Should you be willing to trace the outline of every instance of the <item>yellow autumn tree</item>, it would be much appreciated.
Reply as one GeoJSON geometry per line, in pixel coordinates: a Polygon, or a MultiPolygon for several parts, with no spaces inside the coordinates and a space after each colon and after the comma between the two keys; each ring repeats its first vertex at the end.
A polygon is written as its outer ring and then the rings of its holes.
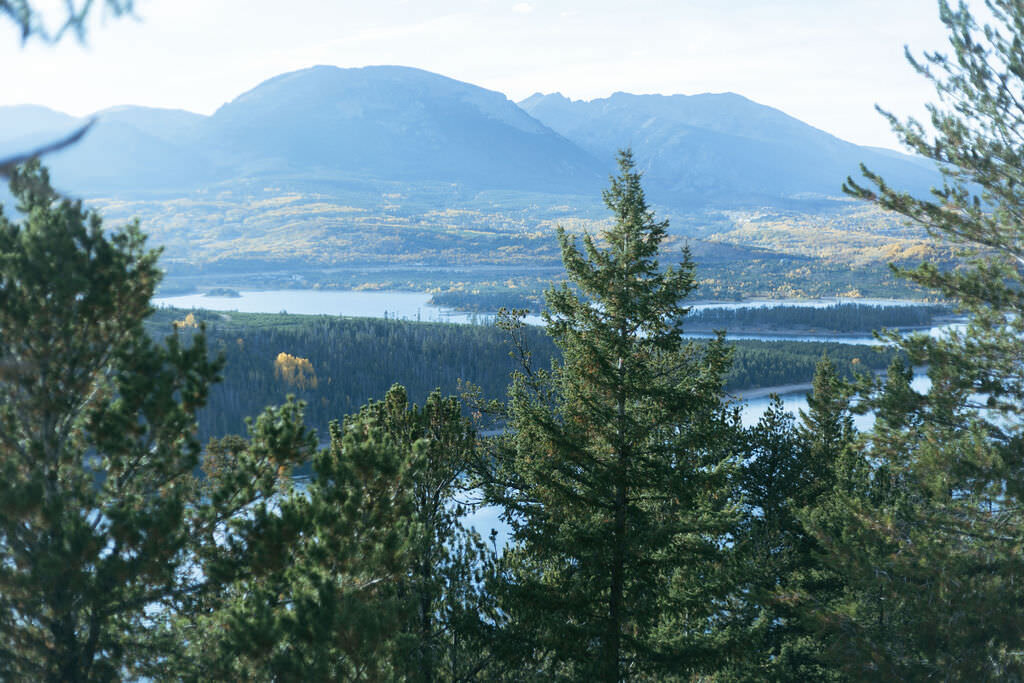
{"type": "Polygon", "coordinates": [[[275,377],[279,378],[287,384],[303,390],[317,388],[318,382],[315,371],[309,359],[294,356],[281,351],[277,356],[274,363],[275,369],[275,377]]]}

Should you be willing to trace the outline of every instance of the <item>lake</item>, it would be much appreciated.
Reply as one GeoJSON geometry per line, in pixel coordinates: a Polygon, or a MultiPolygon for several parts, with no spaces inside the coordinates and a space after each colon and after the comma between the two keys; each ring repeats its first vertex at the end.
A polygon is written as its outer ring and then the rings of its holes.
{"type": "MultiPolygon", "coordinates": [[[[741,419],[744,426],[752,426],[756,424],[770,403],[770,396],[764,394],[771,388],[758,390],[756,397],[742,400],[741,419]]],[[[797,416],[803,411],[808,411],[807,395],[809,391],[808,387],[795,390],[777,392],[782,400],[787,411],[797,416]]],[[[874,414],[854,415],[854,425],[860,431],[869,430],[874,424],[874,414]]],[[[930,387],[930,379],[924,373],[915,373],[911,385],[915,391],[924,392],[930,387]]],[[[743,392],[739,391],[737,397],[742,399],[743,392]]]]}
{"type": "Polygon", "coordinates": [[[431,294],[420,292],[329,290],[297,290],[239,291],[240,297],[208,296],[201,294],[153,298],[153,305],[187,309],[198,308],[220,311],[233,311],[249,313],[281,313],[320,315],[340,315],[354,317],[369,317],[431,322],[471,323],[486,317],[429,305],[431,294]]]}
{"type": "MultiPolygon", "coordinates": [[[[186,309],[202,309],[251,313],[281,313],[386,318],[413,321],[471,324],[493,324],[494,314],[471,313],[430,305],[430,293],[386,290],[374,291],[289,289],[262,291],[239,291],[240,297],[209,296],[197,294],[153,298],[153,305],[186,309]]],[[[815,300],[756,300],[740,302],[703,302],[694,304],[693,309],[786,306],[825,307],[841,303],[859,303],[865,305],[915,305],[921,302],[905,300],[828,298],[815,300]]],[[[853,344],[877,344],[871,335],[842,336],[822,334],[771,335],[754,334],[731,334],[732,339],[780,340],[820,342],[837,342],[853,344]]],[[[529,315],[525,320],[528,324],[543,325],[540,315],[529,315]]],[[[685,335],[691,338],[712,338],[711,334],[696,333],[685,335]]]]}

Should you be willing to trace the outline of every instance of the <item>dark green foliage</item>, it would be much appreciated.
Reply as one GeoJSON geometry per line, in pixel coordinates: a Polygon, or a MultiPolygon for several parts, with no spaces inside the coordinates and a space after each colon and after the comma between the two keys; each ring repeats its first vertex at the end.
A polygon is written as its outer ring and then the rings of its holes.
{"type": "Polygon", "coordinates": [[[730,342],[733,352],[731,368],[726,376],[726,388],[735,391],[751,388],[810,383],[814,377],[817,365],[823,355],[827,355],[833,363],[838,374],[845,379],[852,379],[859,373],[884,370],[896,354],[892,349],[881,346],[856,345],[833,342],[805,342],[737,340],[730,342]]]}
{"type": "Polygon", "coordinates": [[[807,396],[808,412],[801,412],[800,436],[811,452],[805,475],[808,479],[808,486],[802,487],[801,495],[813,499],[815,493],[807,489],[813,485],[822,490],[827,490],[835,484],[834,465],[854,439],[855,433],[850,407],[851,386],[840,378],[832,361],[826,356],[821,359],[816,368],[811,393],[807,396]]]}
{"type": "Polygon", "coordinates": [[[801,306],[770,306],[723,308],[704,308],[691,312],[687,329],[724,329],[734,333],[749,331],[772,331],[778,334],[794,334],[809,330],[846,333],[858,332],[867,334],[874,330],[885,328],[902,328],[925,327],[933,325],[936,317],[951,314],[951,308],[941,305],[871,305],[852,303],[843,303],[823,307],[801,306]]]}
{"type": "MultiPolygon", "coordinates": [[[[206,501],[193,474],[201,452],[195,434],[195,412],[205,404],[210,383],[216,379],[221,362],[210,360],[202,333],[187,347],[173,334],[162,347],[152,342],[142,327],[158,275],[155,252],[143,249],[145,240],[135,224],[105,234],[98,214],[83,211],[80,204],[58,199],[37,161],[15,172],[10,186],[26,219],[19,224],[0,218],[0,678],[76,681],[114,679],[164,656],[150,646],[160,618],[186,597],[210,590],[209,574],[194,570],[199,541],[210,538],[217,523],[254,499],[243,492],[230,501],[206,501]]],[[[269,441],[270,456],[283,464],[302,460],[301,438],[269,441]]],[[[293,409],[285,421],[294,435],[302,436],[301,422],[293,409]]]]}
{"type": "MultiPolygon", "coordinates": [[[[360,417],[342,425],[331,425],[331,446],[314,457],[314,477],[304,490],[283,490],[273,506],[261,506],[228,525],[244,529],[243,542],[231,543],[236,556],[250,560],[252,571],[225,584],[222,591],[181,620],[176,633],[190,645],[178,668],[201,680],[376,680],[394,678],[398,652],[395,638],[407,615],[406,605],[398,590],[411,551],[414,534],[412,483],[415,471],[423,466],[422,457],[397,443],[382,426],[360,417]]],[[[214,444],[215,452],[227,444],[214,444]]]]}
{"type": "Polygon", "coordinates": [[[1020,680],[1024,672],[1024,602],[1019,579],[1024,569],[1022,504],[1024,452],[1024,246],[1022,227],[1024,150],[1019,135],[1024,119],[1019,103],[1024,84],[1021,43],[1024,38],[1024,6],[1008,0],[987,1],[993,24],[979,28],[965,4],[952,8],[940,1],[940,15],[949,32],[953,55],[929,54],[912,64],[936,85],[942,104],[929,106],[933,135],[913,120],[902,123],[889,114],[893,127],[911,149],[942,164],[946,183],[927,200],[891,189],[879,176],[866,172],[873,190],[848,182],[848,191],[921,224],[934,235],[965,247],[969,259],[964,268],[946,271],[929,262],[903,275],[957,303],[969,317],[965,330],[937,338],[918,336],[900,343],[911,363],[929,366],[930,387],[922,393],[911,389],[907,372],[897,365],[867,397],[864,405],[879,410],[878,425],[862,444],[875,468],[865,494],[847,496],[844,508],[828,518],[814,518],[816,533],[829,551],[825,561],[843,576],[857,598],[823,614],[824,621],[846,640],[836,659],[856,676],[901,679],[1020,680]]]}
{"type": "Polygon", "coordinates": [[[402,677],[410,681],[465,680],[482,677],[493,665],[486,638],[498,617],[492,598],[484,591],[484,576],[491,571],[493,556],[475,531],[467,530],[460,520],[473,493],[467,489],[469,472],[476,460],[476,434],[469,420],[462,415],[462,406],[455,397],[443,398],[438,390],[431,393],[422,407],[408,404],[405,388],[395,385],[381,402],[370,402],[355,416],[346,420],[346,425],[368,420],[379,425],[403,448],[417,452],[423,463],[413,477],[411,518],[417,526],[408,561],[406,577],[397,589],[410,614],[399,638],[402,677]]]}
{"type": "MultiPolygon", "coordinates": [[[[280,403],[292,392],[307,402],[304,420],[323,434],[334,417],[354,412],[375,396],[382,396],[395,381],[405,385],[412,401],[423,401],[436,386],[448,394],[460,391],[460,380],[479,386],[485,398],[503,396],[515,363],[509,358],[506,334],[495,327],[298,315],[218,313],[194,310],[194,318],[205,325],[209,347],[225,355],[224,381],[211,388],[208,406],[199,414],[201,439],[244,431],[244,419],[266,405],[280,403]],[[281,351],[310,360],[319,380],[317,386],[302,389],[281,381],[275,374],[273,360],[281,351]]],[[[734,354],[724,383],[729,391],[811,382],[818,359],[827,352],[842,376],[851,379],[856,371],[884,371],[894,354],[885,348],[831,342],[763,341],[743,339],[731,342],[734,354]]],[[[546,366],[561,353],[542,329],[528,326],[522,329],[523,340],[538,367],[546,366]]],[[[171,329],[171,321],[185,318],[186,311],[159,310],[146,328],[156,337],[171,329]]]]}
{"type": "Polygon", "coordinates": [[[716,653],[710,630],[717,615],[715,603],[729,585],[721,570],[726,538],[735,521],[728,490],[733,426],[722,400],[722,385],[730,354],[722,341],[688,346],[681,337],[682,299],[694,289],[693,267],[684,251],[679,267],[661,269],[656,258],[667,224],[655,221],[647,205],[629,152],[619,156],[621,172],[604,196],[616,224],[602,235],[606,250],[585,234],[582,253],[564,231],[560,233],[564,263],[574,290],[565,285],[547,292],[547,330],[562,352],[562,360],[543,372],[530,362],[515,375],[510,393],[510,425],[489,493],[505,510],[515,540],[504,556],[506,583],[497,587],[512,622],[506,636],[527,666],[544,671],[543,677],[609,680],[687,674],[707,666],[716,653]]]}
{"type": "Polygon", "coordinates": [[[737,555],[747,567],[748,584],[734,607],[736,629],[746,645],[737,649],[733,662],[718,674],[722,680],[823,681],[842,679],[826,655],[835,638],[822,632],[806,614],[809,605],[829,605],[843,592],[840,578],[817,561],[822,549],[802,520],[833,504],[843,479],[855,435],[848,407],[848,388],[839,378],[832,363],[826,357],[819,362],[808,403],[809,412],[802,414],[799,426],[776,397],[757,425],[748,430],[741,486],[749,512],[737,544],[737,555]]]}
{"type": "MultiPolygon", "coordinates": [[[[394,386],[383,399],[330,426],[331,445],[313,460],[312,478],[297,490],[283,482],[275,505],[251,507],[248,514],[230,521],[226,538],[245,540],[231,545],[236,559],[246,561],[251,570],[226,583],[223,591],[188,609],[169,634],[189,643],[175,667],[197,679],[310,680],[464,680],[482,677],[495,670],[487,640],[498,616],[484,587],[493,557],[477,534],[460,523],[468,469],[475,457],[476,436],[458,401],[432,392],[422,408],[408,403],[404,387],[394,386]]],[[[211,443],[206,461],[209,480],[219,483],[235,480],[233,464],[246,454],[245,443],[235,436],[211,443]]]]}
{"type": "Polygon", "coordinates": [[[512,309],[522,309],[537,313],[543,308],[542,297],[540,291],[521,293],[503,289],[492,291],[475,291],[471,292],[453,289],[433,294],[430,301],[432,305],[441,306],[463,311],[471,311],[485,313],[497,311],[501,308],[512,309]]]}
{"type": "MultiPolygon", "coordinates": [[[[406,386],[411,401],[423,402],[436,387],[449,394],[459,392],[461,379],[476,384],[491,398],[504,395],[513,366],[503,332],[493,327],[318,316],[227,314],[195,312],[196,319],[205,323],[210,347],[225,354],[224,382],[211,390],[210,407],[200,414],[201,436],[208,437],[242,431],[245,417],[267,404],[280,403],[291,392],[306,401],[306,421],[324,433],[331,419],[358,411],[367,401],[384,395],[395,381],[406,386]],[[274,373],[274,359],[281,351],[310,360],[318,378],[317,386],[302,389],[284,382],[274,373]]],[[[537,357],[545,362],[556,350],[539,328],[528,333],[529,342],[537,357]]],[[[164,325],[152,327],[152,334],[169,327],[171,320],[184,318],[183,311],[159,311],[156,316],[164,325]]]]}

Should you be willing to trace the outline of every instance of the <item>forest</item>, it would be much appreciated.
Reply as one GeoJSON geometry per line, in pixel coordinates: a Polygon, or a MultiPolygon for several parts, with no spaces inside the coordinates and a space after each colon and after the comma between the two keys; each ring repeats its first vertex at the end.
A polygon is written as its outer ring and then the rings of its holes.
{"type": "Polygon", "coordinates": [[[929,127],[889,117],[904,143],[943,168],[945,185],[926,198],[902,192],[868,169],[843,187],[851,197],[919,225],[960,252],[956,263],[925,249],[919,266],[892,272],[963,314],[962,324],[942,334],[895,335],[889,348],[730,341],[724,331],[699,342],[686,337],[689,304],[702,284],[689,250],[665,250],[670,225],[648,205],[638,163],[626,148],[603,196],[609,217],[597,234],[556,229],[565,282],[545,290],[546,326],[525,327],[521,310],[505,311],[494,328],[319,317],[152,310],[151,301],[164,272],[138,220],[113,226],[96,210],[59,194],[39,159],[0,165],[17,206],[0,214],[0,680],[695,681],[1023,680],[1024,671],[1024,296],[1024,145],[1010,132],[1024,128],[1020,58],[1024,9],[1009,0],[989,2],[993,28],[979,26],[965,5],[939,4],[955,58],[930,53],[910,61],[941,94],[929,127]],[[802,376],[814,364],[807,410],[793,416],[777,398],[754,426],[743,426],[729,388],[802,376]],[[475,530],[473,514],[497,513],[508,538],[475,530]],[[927,371],[927,387],[912,383],[915,368],[927,371]],[[859,431],[853,416],[869,414],[874,422],[859,431]]]}
{"type": "Polygon", "coordinates": [[[688,327],[692,330],[725,329],[737,333],[748,331],[771,330],[785,333],[813,330],[826,332],[855,333],[870,330],[918,328],[931,327],[938,319],[951,317],[952,310],[947,306],[939,304],[901,305],[877,305],[853,303],[839,303],[821,307],[775,305],[761,306],[741,306],[725,308],[704,308],[691,311],[688,317],[688,327]]]}
{"type": "MultiPolygon", "coordinates": [[[[421,404],[434,389],[451,396],[475,386],[483,398],[504,399],[516,361],[509,355],[513,349],[508,332],[490,325],[467,325],[328,316],[228,313],[161,309],[147,320],[146,328],[155,340],[170,334],[176,321],[184,337],[193,334],[203,324],[206,343],[213,354],[224,354],[223,380],[211,387],[208,405],[197,415],[201,439],[244,433],[245,417],[256,414],[263,406],[283,403],[290,394],[305,402],[305,422],[325,436],[330,421],[357,411],[371,399],[380,399],[394,383],[403,385],[411,401],[421,404]],[[309,361],[308,378],[282,376],[276,358],[282,353],[309,361]]],[[[733,355],[722,385],[727,392],[811,382],[817,363],[826,355],[842,377],[852,380],[857,373],[884,372],[896,354],[891,349],[833,342],[730,340],[733,355]]],[[[526,326],[519,337],[536,367],[546,368],[561,357],[558,348],[541,328],[526,326]]]]}

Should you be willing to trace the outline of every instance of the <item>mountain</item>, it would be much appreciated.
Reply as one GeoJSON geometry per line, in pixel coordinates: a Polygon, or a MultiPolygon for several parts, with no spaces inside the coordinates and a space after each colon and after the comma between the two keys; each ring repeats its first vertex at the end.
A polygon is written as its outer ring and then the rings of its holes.
{"type": "Polygon", "coordinates": [[[578,192],[600,187],[602,180],[597,160],[535,120],[501,94],[414,68],[384,66],[348,69],[320,66],[272,78],[220,108],[203,128],[202,141],[249,172],[369,177],[387,180],[462,183],[473,187],[578,192]]]}
{"type": "Polygon", "coordinates": [[[519,103],[522,109],[598,158],[610,160],[617,149],[630,146],[645,176],[653,200],[673,206],[724,205],[747,205],[786,199],[837,196],[847,175],[859,176],[858,167],[862,162],[891,181],[896,186],[923,193],[939,179],[937,173],[923,160],[890,151],[853,145],[785,114],[733,93],[686,95],[637,95],[618,92],[607,98],[576,102],[558,94],[536,94],[519,103]]]}
{"type": "MultiPolygon", "coordinates": [[[[713,207],[801,204],[811,206],[822,198],[839,196],[841,183],[863,162],[898,186],[922,193],[938,178],[925,161],[893,152],[850,144],[772,108],[731,93],[663,96],[621,93],[591,101],[574,101],[557,94],[536,94],[516,105],[502,94],[411,67],[383,66],[347,69],[319,66],[273,77],[205,116],[184,111],[128,106],[97,112],[98,122],[82,142],[47,159],[58,185],[85,196],[170,195],[222,186],[257,188],[273,186],[327,194],[345,191],[380,196],[382,192],[430,191],[433,204],[449,208],[450,199],[490,190],[590,197],[597,203],[618,149],[630,145],[645,176],[649,196],[656,204],[682,211],[713,207]]],[[[67,132],[84,121],[40,106],[0,107],[0,151],[29,148],[67,132]]],[[[529,204],[537,199],[519,194],[518,202],[529,204]]]]}
{"type": "MultiPolygon", "coordinates": [[[[453,183],[473,188],[597,194],[604,180],[599,161],[532,118],[502,94],[421,70],[406,67],[382,66],[353,69],[319,66],[274,77],[221,107],[210,117],[179,111],[124,106],[96,113],[97,124],[83,142],[49,160],[60,183],[82,193],[129,191],[181,190],[251,176],[313,180],[370,180],[410,182],[453,183]]],[[[7,147],[56,136],[82,121],[40,107],[0,108],[0,129],[11,129],[7,147]]]]}
{"type": "Polygon", "coordinates": [[[5,152],[12,142],[21,139],[44,133],[70,129],[79,120],[71,116],[39,105],[16,105],[12,106],[0,106],[0,158],[6,156],[5,152]]]}
{"type": "Polygon", "coordinates": [[[166,193],[192,189],[219,177],[198,143],[190,138],[207,117],[185,111],[126,106],[105,110],[87,117],[77,118],[41,107],[0,107],[0,130],[5,131],[5,137],[0,139],[0,157],[58,139],[92,119],[96,121],[84,138],[73,146],[47,156],[46,163],[57,186],[80,195],[129,193],[142,191],[166,193]]]}
{"type": "Polygon", "coordinates": [[[175,144],[195,138],[197,133],[208,117],[181,109],[167,109],[137,106],[119,106],[100,111],[95,115],[101,122],[119,124],[129,126],[149,136],[175,144]]]}

